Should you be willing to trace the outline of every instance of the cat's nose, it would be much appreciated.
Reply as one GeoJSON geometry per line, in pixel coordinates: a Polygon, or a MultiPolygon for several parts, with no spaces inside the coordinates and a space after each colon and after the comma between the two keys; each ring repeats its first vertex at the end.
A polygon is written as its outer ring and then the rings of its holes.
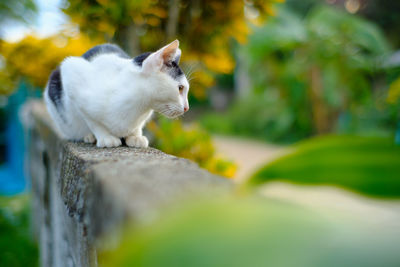
{"type": "Polygon", "coordinates": [[[187,112],[189,109],[189,107],[187,106],[184,107],[184,112],[187,112]]]}

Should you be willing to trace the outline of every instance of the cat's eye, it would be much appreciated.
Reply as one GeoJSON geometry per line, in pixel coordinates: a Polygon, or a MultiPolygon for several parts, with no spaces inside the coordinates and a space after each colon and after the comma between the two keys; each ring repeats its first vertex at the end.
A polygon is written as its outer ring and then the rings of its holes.
{"type": "Polygon", "coordinates": [[[179,92],[182,93],[184,89],[184,86],[183,85],[179,85],[178,89],[179,87],[179,92]]]}

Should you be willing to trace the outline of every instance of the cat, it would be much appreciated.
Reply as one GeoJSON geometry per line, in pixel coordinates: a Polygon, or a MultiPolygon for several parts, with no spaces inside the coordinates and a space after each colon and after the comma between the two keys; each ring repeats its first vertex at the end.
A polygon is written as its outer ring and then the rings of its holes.
{"type": "Polygon", "coordinates": [[[188,98],[189,84],[185,75],[179,66],[181,51],[178,46],[180,41],[176,40],[152,53],[144,53],[132,59],[121,48],[113,44],[104,44],[95,46],[79,57],[67,57],[51,74],[44,93],[45,102],[50,115],[62,136],[67,139],[89,143],[96,143],[97,147],[119,147],[122,143],[120,138],[124,138],[127,146],[136,147],[148,147],[148,139],[143,135],[142,130],[154,111],[158,112],[170,118],[175,118],[181,115],[189,109],[188,98]]]}

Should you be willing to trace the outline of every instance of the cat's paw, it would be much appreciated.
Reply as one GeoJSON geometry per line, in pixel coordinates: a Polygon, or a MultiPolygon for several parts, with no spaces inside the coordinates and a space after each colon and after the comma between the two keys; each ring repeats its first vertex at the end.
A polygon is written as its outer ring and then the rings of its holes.
{"type": "Polygon", "coordinates": [[[144,148],[148,147],[148,139],[144,136],[127,136],[125,140],[127,146],[131,147],[144,148]]]}
{"type": "Polygon", "coordinates": [[[112,136],[105,136],[107,137],[97,138],[97,144],[96,142],[97,147],[117,147],[122,145],[120,144],[122,144],[120,139],[116,137],[112,136]]]}
{"type": "Polygon", "coordinates": [[[84,139],[83,139],[85,143],[89,143],[92,144],[96,142],[96,139],[94,135],[93,134],[89,134],[85,136],[84,139]]]}

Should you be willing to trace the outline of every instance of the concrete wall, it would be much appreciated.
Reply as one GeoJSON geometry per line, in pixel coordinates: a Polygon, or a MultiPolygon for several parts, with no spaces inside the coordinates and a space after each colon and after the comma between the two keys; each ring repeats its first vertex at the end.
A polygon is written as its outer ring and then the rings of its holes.
{"type": "Polygon", "coordinates": [[[211,174],[200,168],[193,162],[166,154],[153,148],[139,149],[124,147],[101,149],[89,144],[69,142],[61,139],[55,130],[42,102],[38,101],[26,104],[24,111],[24,119],[27,130],[29,142],[28,162],[33,196],[33,214],[34,230],[39,242],[41,266],[97,266],[96,240],[101,236],[127,220],[138,223],[155,220],[162,208],[185,196],[206,192],[210,194],[231,188],[231,183],[226,179],[211,174]]]}

